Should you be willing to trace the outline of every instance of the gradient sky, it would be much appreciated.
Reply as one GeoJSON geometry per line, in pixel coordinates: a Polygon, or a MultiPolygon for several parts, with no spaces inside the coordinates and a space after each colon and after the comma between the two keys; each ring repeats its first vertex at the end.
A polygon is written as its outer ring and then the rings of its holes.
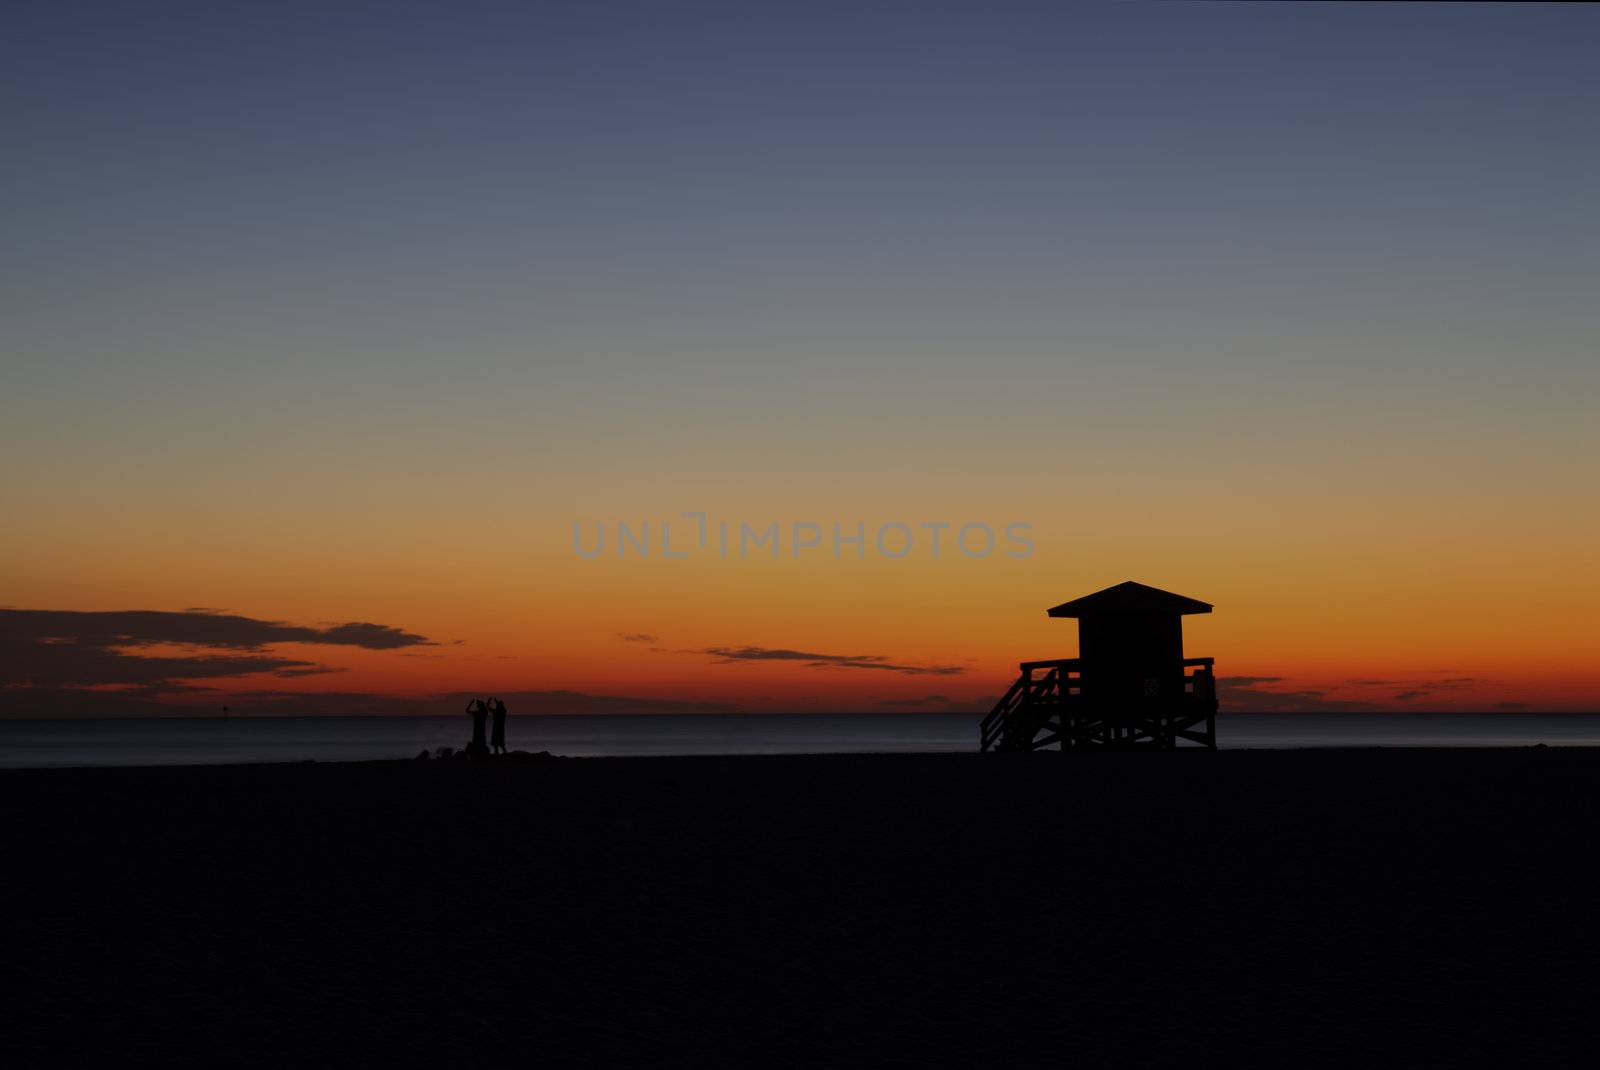
{"type": "Polygon", "coordinates": [[[1216,656],[1237,708],[1600,708],[1600,505],[1594,492],[1600,392],[1600,11],[1581,5],[1063,4],[207,4],[12,5],[0,52],[0,607],[64,612],[0,620],[0,713],[158,710],[232,702],[279,710],[373,710],[460,691],[561,692],[752,709],[971,709],[992,703],[1023,659],[1072,655],[1075,627],[1044,608],[1130,577],[1217,604],[1188,627],[1188,651],[1216,656]],[[1029,522],[1033,556],[791,556],[578,559],[572,525],[675,521],[684,509],[749,523],[1029,522]],[[84,612],[205,610],[254,624],[144,617],[108,641],[84,612]]]}

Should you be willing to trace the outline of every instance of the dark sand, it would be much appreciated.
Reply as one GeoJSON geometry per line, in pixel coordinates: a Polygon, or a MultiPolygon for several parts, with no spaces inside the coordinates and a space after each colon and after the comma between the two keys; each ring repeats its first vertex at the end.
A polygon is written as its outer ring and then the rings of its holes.
{"type": "Polygon", "coordinates": [[[630,759],[13,772],[0,774],[6,909],[3,1055],[97,1066],[181,1056],[255,1065],[581,1061],[596,1066],[662,1062],[816,1065],[838,1058],[961,1065],[1198,1063],[1221,1055],[1230,1065],[1459,1065],[1464,1062],[1588,1062],[1600,1030],[1600,886],[1595,875],[1600,751],[1186,752],[1140,755],[630,759]]]}

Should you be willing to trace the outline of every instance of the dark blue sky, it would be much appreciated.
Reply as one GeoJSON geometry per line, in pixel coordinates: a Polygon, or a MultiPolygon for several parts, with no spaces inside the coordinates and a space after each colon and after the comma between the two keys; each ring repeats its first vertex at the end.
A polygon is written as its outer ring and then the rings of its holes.
{"type": "Polygon", "coordinates": [[[148,314],[176,289],[226,304],[271,290],[268,312],[336,299],[389,316],[461,309],[464,297],[491,307],[663,300],[725,312],[729,298],[769,301],[773,287],[826,300],[944,305],[956,259],[981,266],[985,285],[1027,299],[1040,288],[1162,292],[1196,269],[1286,287],[1280,266],[1236,262],[1253,252],[1328,269],[1320,284],[1354,285],[1339,265],[1384,266],[1466,287],[1503,285],[1483,251],[1517,259],[1518,288],[1559,288],[1570,267],[1561,235],[1587,216],[1595,159],[1597,15],[1586,7],[1469,5],[1161,4],[1071,5],[803,4],[35,5],[11,16],[4,53],[8,288],[25,319],[58,314],[76,286],[102,284],[112,305],[148,314]],[[1234,263],[1215,263],[1224,236],[1234,263]]]}

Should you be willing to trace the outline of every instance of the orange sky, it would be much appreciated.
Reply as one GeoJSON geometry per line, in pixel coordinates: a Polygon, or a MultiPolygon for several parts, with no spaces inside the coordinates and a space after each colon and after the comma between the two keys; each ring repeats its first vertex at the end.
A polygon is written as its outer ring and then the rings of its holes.
{"type": "Polygon", "coordinates": [[[273,32],[241,34],[228,13],[188,20],[184,37],[133,13],[93,30],[69,13],[31,18],[12,52],[5,241],[0,244],[0,611],[213,610],[309,627],[364,621],[430,641],[256,629],[258,646],[171,648],[169,631],[84,642],[68,618],[4,617],[0,713],[101,708],[85,690],[138,686],[141,711],[208,707],[250,691],[331,695],[302,707],[339,710],[464,691],[558,691],[753,709],[981,709],[1004,690],[1018,660],[1073,654],[1074,624],[1045,618],[1045,607],[1129,578],[1216,604],[1187,628],[1190,653],[1216,657],[1226,708],[1600,709],[1600,497],[1593,493],[1600,391],[1593,13],[1580,5],[1172,5],[1060,5],[1001,20],[974,4],[905,19],[888,11],[622,21],[601,11],[508,11],[433,27],[392,19],[266,15],[273,32]],[[825,548],[778,559],[579,559],[572,525],[669,522],[688,509],[736,524],[1030,523],[1032,556],[835,560],[825,548]],[[814,652],[826,663],[706,653],[742,649],[814,652]]]}
{"type": "MultiPolygon", "coordinates": [[[[693,547],[694,522],[669,509],[646,515],[657,539],[663,518],[683,534],[687,559],[616,555],[614,522],[605,555],[589,561],[573,552],[571,519],[533,508],[507,508],[503,522],[455,529],[440,521],[374,528],[372,539],[333,523],[320,531],[230,530],[196,512],[193,525],[147,519],[156,537],[141,541],[138,522],[126,516],[117,554],[103,553],[104,532],[26,531],[28,568],[6,576],[13,606],[79,610],[213,608],[264,620],[314,625],[369,620],[427,637],[433,645],[377,651],[288,642],[271,651],[341,671],[289,679],[260,674],[200,682],[219,690],[165,700],[208,707],[239,691],[357,692],[409,697],[458,692],[565,691],[765,710],[975,709],[988,705],[1006,686],[1018,660],[1074,655],[1076,624],[1044,616],[1046,606],[1130,578],[1213,602],[1215,614],[1186,618],[1187,653],[1216,657],[1219,677],[1277,678],[1244,685],[1254,692],[1283,692],[1282,708],[1493,709],[1591,709],[1600,690],[1592,615],[1594,580],[1566,568],[1586,551],[1550,531],[1533,554],[1520,531],[1394,510],[1380,529],[1346,522],[1314,499],[1259,506],[1256,516],[1205,510],[1206,494],[1175,491],[1116,515],[1084,496],[1073,510],[934,512],[861,513],[869,535],[864,558],[833,556],[830,533],[796,559],[784,524],[780,557],[693,547]],[[968,558],[945,544],[938,560],[922,542],[901,560],[885,559],[872,542],[883,514],[916,528],[923,516],[1029,523],[1032,556],[968,558]],[[706,651],[746,647],[881,659],[903,670],[719,657],[706,651]],[[1192,530],[1157,523],[1163,501],[1178,514],[1209,519],[1192,530]],[[1262,520],[1273,511],[1304,534],[1287,542],[1262,520]],[[178,587],[198,597],[171,598],[178,587]]],[[[183,650],[156,644],[131,653],[162,656],[183,650]]],[[[712,526],[724,517],[736,528],[743,514],[710,512],[712,526]]],[[[807,513],[828,533],[833,522],[819,509],[807,513]]],[[[592,540],[596,521],[581,519],[584,542],[592,540]]],[[[1272,707],[1263,697],[1232,708],[1272,707]]],[[[17,528],[3,538],[20,549],[17,528]]]]}

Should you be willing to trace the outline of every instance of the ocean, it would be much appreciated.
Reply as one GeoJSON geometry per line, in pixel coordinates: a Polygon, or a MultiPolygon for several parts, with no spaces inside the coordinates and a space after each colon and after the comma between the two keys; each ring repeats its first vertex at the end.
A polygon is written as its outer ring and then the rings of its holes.
{"type": "MultiPolygon", "coordinates": [[[[334,761],[414,758],[421,750],[462,746],[469,735],[466,717],[406,717],[65,720],[0,720],[0,768],[334,761]]],[[[964,714],[624,716],[610,715],[513,717],[507,730],[510,748],[575,757],[620,756],[975,751],[979,716],[964,714]]],[[[1479,714],[1221,714],[1217,719],[1221,748],[1392,747],[1600,746],[1600,714],[1479,714]]]]}

